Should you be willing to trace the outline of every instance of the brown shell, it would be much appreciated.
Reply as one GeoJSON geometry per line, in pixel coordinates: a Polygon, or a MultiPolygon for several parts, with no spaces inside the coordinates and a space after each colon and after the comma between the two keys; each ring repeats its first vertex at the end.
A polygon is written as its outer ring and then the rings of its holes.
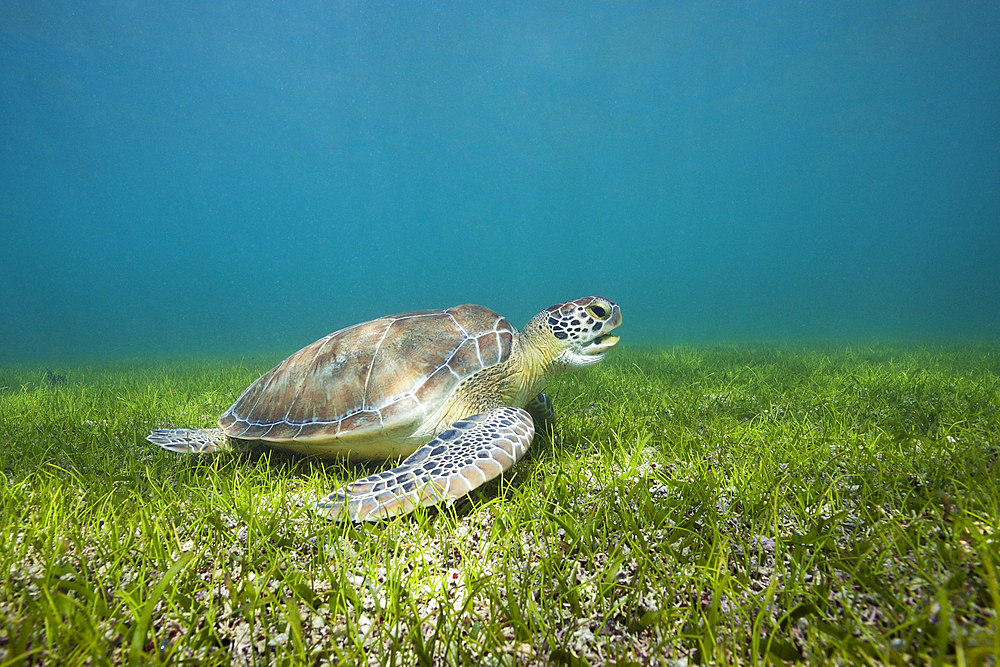
{"type": "Polygon", "coordinates": [[[515,330],[507,320],[490,309],[475,305],[463,305],[443,310],[418,311],[384,317],[335,332],[298,351],[253,383],[218,421],[220,426],[229,437],[278,443],[288,442],[319,443],[347,435],[355,438],[370,435],[373,441],[389,437],[406,437],[445,402],[462,379],[508,358],[515,330]]]}

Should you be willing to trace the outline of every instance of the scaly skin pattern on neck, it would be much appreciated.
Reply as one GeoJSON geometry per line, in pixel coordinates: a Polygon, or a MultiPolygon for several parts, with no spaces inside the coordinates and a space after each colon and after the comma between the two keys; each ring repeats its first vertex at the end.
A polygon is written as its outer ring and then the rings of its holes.
{"type": "Polygon", "coordinates": [[[501,405],[523,407],[540,392],[549,378],[564,368],[557,362],[562,350],[557,340],[549,333],[543,313],[535,316],[513,340],[510,355],[506,361],[481,371],[461,383],[456,390],[453,398],[430,422],[435,435],[460,419],[487,411],[501,405]]]}
{"type": "Polygon", "coordinates": [[[510,357],[512,381],[514,392],[511,396],[509,405],[523,407],[541,391],[550,377],[567,369],[558,361],[563,349],[558,340],[554,338],[545,322],[547,315],[543,312],[532,318],[525,326],[521,334],[514,339],[510,357]]]}

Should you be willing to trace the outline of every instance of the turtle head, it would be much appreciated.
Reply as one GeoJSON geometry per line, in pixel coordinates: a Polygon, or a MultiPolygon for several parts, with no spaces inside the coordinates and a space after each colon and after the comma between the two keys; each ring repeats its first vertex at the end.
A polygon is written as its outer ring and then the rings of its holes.
{"type": "Polygon", "coordinates": [[[619,338],[609,334],[622,324],[621,308],[614,302],[601,296],[591,296],[551,306],[534,317],[525,328],[524,332],[538,348],[543,349],[553,365],[567,369],[592,365],[602,361],[605,353],[618,343],[619,338]]]}

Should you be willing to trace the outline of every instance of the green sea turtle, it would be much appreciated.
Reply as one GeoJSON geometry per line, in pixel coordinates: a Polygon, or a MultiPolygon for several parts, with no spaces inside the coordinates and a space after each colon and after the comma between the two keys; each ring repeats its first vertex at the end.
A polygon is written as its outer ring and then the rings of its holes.
{"type": "Polygon", "coordinates": [[[373,521],[462,496],[508,469],[525,453],[534,435],[536,421],[553,419],[552,403],[540,389],[554,373],[597,364],[619,339],[609,334],[623,322],[619,305],[605,298],[593,296],[551,306],[533,317],[520,333],[506,318],[483,306],[468,305],[392,315],[339,330],[298,351],[251,384],[219,420],[215,429],[155,429],[146,439],[179,453],[207,453],[260,444],[303,454],[371,459],[409,456],[395,468],[360,479],[318,501],[317,509],[327,517],[373,521]]]}

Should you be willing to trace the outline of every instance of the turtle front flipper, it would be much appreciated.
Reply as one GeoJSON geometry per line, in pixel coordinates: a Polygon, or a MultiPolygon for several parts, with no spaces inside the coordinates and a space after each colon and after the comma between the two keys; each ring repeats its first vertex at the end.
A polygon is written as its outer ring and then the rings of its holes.
{"type": "Polygon", "coordinates": [[[145,438],[150,442],[177,453],[192,454],[205,454],[220,451],[227,451],[231,449],[221,429],[189,429],[182,428],[178,429],[155,429],[145,438]]]}
{"type": "Polygon", "coordinates": [[[522,409],[504,406],[460,420],[416,451],[397,467],[356,481],[320,500],[317,505],[318,512],[331,519],[376,520],[410,512],[418,507],[431,505],[461,497],[507,470],[525,453],[534,435],[534,427],[530,415],[522,409]]]}

